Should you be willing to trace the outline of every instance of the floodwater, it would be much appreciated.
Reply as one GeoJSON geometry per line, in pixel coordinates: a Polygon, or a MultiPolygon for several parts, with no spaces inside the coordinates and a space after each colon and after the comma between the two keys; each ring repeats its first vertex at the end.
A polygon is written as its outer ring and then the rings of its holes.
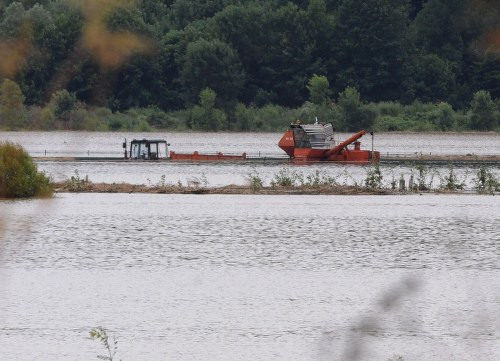
{"type": "MultiPolygon", "coordinates": [[[[203,152],[221,152],[229,154],[240,154],[244,152],[251,156],[276,156],[285,154],[276,146],[283,133],[219,133],[175,132],[134,133],[120,132],[0,132],[0,141],[8,140],[23,145],[32,156],[112,156],[119,157],[123,156],[122,143],[126,138],[129,143],[132,139],[165,139],[171,144],[169,149],[179,152],[192,152],[196,150],[203,152]]],[[[500,154],[500,134],[496,133],[397,133],[375,133],[374,142],[374,149],[379,151],[383,154],[412,154],[416,153],[454,155],[476,154],[485,155],[500,154]]],[[[371,135],[366,135],[361,139],[364,149],[371,149],[371,135]]],[[[351,134],[337,133],[335,139],[340,140],[346,139],[351,134]]]]}
{"type": "MultiPolygon", "coordinates": [[[[277,146],[281,133],[102,133],[80,132],[2,132],[0,136],[0,141],[8,140],[23,145],[32,156],[89,156],[93,157],[106,156],[120,157],[124,154],[121,147],[124,139],[158,138],[169,140],[171,150],[182,152],[198,151],[212,153],[219,151],[229,154],[241,154],[245,152],[252,156],[266,156],[273,157],[285,155],[277,146]]],[[[173,184],[181,183],[185,185],[193,181],[212,186],[222,186],[230,184],[247,185],[250,173],[257,173],[267,186],[275,176],[286,165],[275,162],[252,164],[207,163],[203,164],[179,163],[127,162],[62,162],[44,161],[38,163],[39,169],[44,171],[56,181],[63,181],[73,176],[84,178],[88,177],[93,182],[148,184],[158,184],[162,182],[173,184]]],[[[500,154],[500,134],[491,133],[382,133],[375,135],[374,148],[385,154],[463,154],[480,154],[485,155],[500,154]]],[[[291,170],[305,177],[319,171],[325,176],[332,177],[340,184],[362,184],[370,168],[357,165],[315,164],[291,166],[291,170]]],[[[403,176],[408,180],[412,174],[416,176],[415,169],[406,165],[384,165],[381,170],[384,178],[383,182],[387,185],[403,176]]],[[[439,165],[428,171],[426,182],[437,186],[440,179],[450,173],[446,165],[439,165]]],[[[466,184],[470,189],[473,185],[474,168],[458,167],[455,171],[459,182],[466,184]]],[[[371,136],[362,137],[362,146],[367,149],[371,149],[371,136]]],[[[497,165],[491,171],[500,177],[500,169],[497,165]]],[[[337,139],[345,139],[348,134],[338,134],[337,139]]]]}
{"type": "Polygon", "coordinates": [[[459,360],[464,361],[491,361],[500,359],[500,217],[498,196],[466,195],[364,196],[247,196],[119,194],[59,194],[52,200],[0,201],[0,344],[1,360],[90,360],[105,352],[100,344],[87,338],[91,327],[102,326],[119,339],[117,360],[309,361],[385,360],[398,353],[407,361],[459,360]]]}

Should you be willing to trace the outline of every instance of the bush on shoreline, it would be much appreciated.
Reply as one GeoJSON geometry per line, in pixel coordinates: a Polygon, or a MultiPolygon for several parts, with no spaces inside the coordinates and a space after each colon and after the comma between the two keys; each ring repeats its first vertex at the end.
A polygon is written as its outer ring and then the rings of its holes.
{"type": "MultiPolygon", "coordinates": [[[[132,108],[125,111],[115,111],[102,107],[91,107],[77,101],[73,93],[63,90],[54,93],[50,102],[44,107],[35,106],[25,107],[22,103],[23,96],[15,83],[10,81],[4,81],[4,87],[11,90],[2,92],[4,99],[0,105],[0,121],[4,117],[7,121],[0,122],[0,129],[15,130],[74,130],[97,131],[136,131],[145,132],[157,130],[194,131],[283,131],[292,122],[299,119],[304,123],[313,123],[317,120],[321,122],[330,123],[339,131],[353,132],[360,130],[389,132],[394,131],[500,131],[500,99],[493,100],[488,91],[477,91],[471,100],[469,109],[464,111],[455,110],[447,102],[429,103],[416,102],[407,105],[397,102],[388,101],[375,103],[362,102],[362,95],[355,88],[349,87],[337,95],[337,100],[311,93],[311,101],[306,101],[298,109],[272,104],[266,104],[259,107],[254,104],[237,103],[218,108],[217,103],[218,94],[208,87],[200,92],[200,104],[184,110],[168,111],[152,106],[145,108],[132,108]]],[[[322,89],[323,93],[329,94],[326,89],[322,89]]]]}
{"type": "Polygon", "coordinates": [[[20,145],[16,145],[8,142],[0,142],[0,198],[20,198],[38,196],[51,196],[53,192],[50,180],[43,172],[39,172],[35,164],[29,155],[20,145]]]}

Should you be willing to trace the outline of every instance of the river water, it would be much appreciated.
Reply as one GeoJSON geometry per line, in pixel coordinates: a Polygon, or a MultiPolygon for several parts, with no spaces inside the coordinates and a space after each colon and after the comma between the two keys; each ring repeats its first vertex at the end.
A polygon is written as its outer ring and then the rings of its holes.
{"type": "Polygon", "coordinates": [[[104,352],[100,344],[87,338],[91,327],[102,326],[119,339],[118,357],[124,360],[229,361],[386,360],[394,354],[402,355],[405,361],[459,360],[464,361],[491,361],[500,359],[500,228],[500,204],[496,196],[460,195],[356,196],[251,196],[116,194],[60,194],[51,200],[0,201],[0,344],[1,360],[90,360],[104,352]]]}
{"type": "MultiPolygon", "coordinates": [[[[273,156],[284,155],[283,151],[276,146],[283,133],[230,133],[166,132],[139,133],[121,132],[0,132],[0,141],[8,140],[21,144],[34,156],[114,156],[119,157],[123,156],[122,143],[126,138],[129,143],[132,139],[165,139],[171,144],[170,149],[179,152],[192,152],[196,150],[203,152],[246,153],[250,155],[273,156]]],[[[469,154],[496,155],[500,154],[500,133],[390,133],[376,133],[374,139],[374,148],[384,154],[412,154],[417,153],[430,154],[462,155],[469,154]]],[[[371,149],[371,135],[365,135],[361,140],[363,148],[371,149]]],[[[345,139],[351,134],[337,133],[335,137],[338,141],[345,139]]]]}
{"type": "MultiPolygon", "coordinates": [[[[267,186],[278,172],[286,167],[306,178],[317,171],[321,172],[324,176],[335,178],[339,184],[362,184],[370,168],[356,165],[320,164],[287,166],[280,162],[252,164],[205,163],[193,164],[189,163],[121,162],[64,162],[44,161],[38,163],[39,169],[43,170],[56,181],[63,181],[73,176],[84,178],[88,177],[93,182],[149,184],[158,184],[162,182],[173,184],[181,183],[185,185],[192,182],[204,183],[208,186],[222,186],[230,184],[247,185],[249,173],[257,173],[267,186]]],[[[130,140],[134,138],[167,139],[171,150],[190,153],[196,150],[209,153],[220,151],[229,154],[239,154],[246,152],[252,156],[266,156],[273,157],[286,155],[276,146],[282,134],[277,133],[127,133],[64,132],[2,132],[0,136],[0,141],[6,140],[21,144],[33,156],[63,156],[120,157],[124,154],[121,146],[124,139],[130,140]]],[[[463,155],[467,154],[500,155],[500,134],[492,133],[383,133],[375,135],[374,148],[385,154],[454,154],[463,155]]],[[[387,185],[403,176],[408,181],[411,175],[417,176],[416,170],[409,165],[382,165],[383,183],[387,185]]],[[[426,176],[426,182],[437,187],[442,179],[450,173],[447,165],[440,165],[428,170],[426,176]]],[[[454,170],[459,182],[472,189],[474,183],[475,168],[461,166],[454,170]]],[[[371,149],[371,136],[362,137],[362,146],[366,149],[371,149]]],[[[496,166],[490,170],[500,178],[500,167],[496,166]]],[[[345,139],[349,134],[337,134],[337,139],[345,139]]]]}

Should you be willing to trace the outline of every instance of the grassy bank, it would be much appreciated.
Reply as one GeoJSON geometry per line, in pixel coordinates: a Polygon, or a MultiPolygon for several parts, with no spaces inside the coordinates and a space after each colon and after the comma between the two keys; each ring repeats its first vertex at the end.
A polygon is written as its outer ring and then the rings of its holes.
{"type": "Polygon", "coordinates": [[[53,184],[55,193],[124,193],[131,194],[135,193],[152,194],[194,194],[217,195],[398,195],[421,194],[425,193],[434,194],[498,194],[500,189],[492,192],[468,191],[460,188],[452,189],[414,190],[403,190],[383,188],[374,188],[362,186],[355,186],[343,185],[329,186],[325,185],[319,186],[265,186],[255,189],[249,186],[239,185],[230,185],[219,187],[195,187],[171,185],[161,186],[152,186],[122,183],[96,183],[90,182],[77,186],[70,185],[66,182],[53,184]]]}
{"type": "Polygon", "coordinates": [[[167,185],[161,186],[155,185],[151,186],[122,183],[102,183],[84,182],[79,184],[75,184],[70,182],[54,183],[54,188],[56,193],[130,193],[169,194],[199,194],[266,195],[372,195],[392,194],[391,190],[352,186],[330,186],[324,185],[316,187],[312,186],[264,186],[256,189],[249,186],[231,185],[219,187],[194,187],[174,185],[167,185]]]}
{"type": "Polygon", "coordinates": [[[457,170],[450,164],[446,170],[436,169],[420,163],[410,170],[408,174],[395,174],[394,169],[389,169],[390,174],[383,170],[377,165],[365,168],[366,174],[362,179],[354,176],[345,169],[341,172],[336,174],[318,170],[308,173],[298,171],[292,167],[284,167],[274,173],[271,179],[266,181],[255,168],[247,176],[247,185],[230,185],[218,187],[211,186],[203,173],[200,179],[195,178],[185,186],[180,180],[175,184],[167,182],[164,174],[156,184],[148,180],[148,184],[110,183],[95,183],[79,176],[78,170],[68,181],[53,184],[55,192],[86,193],[142,193],[165,194],[249,194],[284,195],[288,194],[301,195],[376,195],[430,193],[495,194],[500,193],[500,182],[496,170],[483,166],[475,168],[466,168],[461,176],[457,175],[457,170]]]}

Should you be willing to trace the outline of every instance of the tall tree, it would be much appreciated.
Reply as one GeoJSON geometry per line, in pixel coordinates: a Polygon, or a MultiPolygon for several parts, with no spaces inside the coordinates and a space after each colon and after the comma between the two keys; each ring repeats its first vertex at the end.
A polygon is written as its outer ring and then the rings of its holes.
{"type": "Polygon", "coordinates": [[[341,111],[341,125],[345,131],[358,131],[362,129],[369,129],[372,125],[375,119],[376,114],[361,102],[359,93],[355,88],[349,87],[339,94],[338,104],[341,111]]]}
{"type": "Polygon", "coordinates": [[[472,100],[471,105],[471,121],[473,129],[480,130],[490,130],[500,125],[500,113],[498,112],[489,92],[483,90],[475,93],[472,100]]]}
{"type": "Polygon", "coordinates": [[[348,86],[355,86],[367,99],[377,101],[383,100],[398,99],[405,74],[403,65],[407,57],[408,23],[409,10],[407,1],[395,0],[367,0],[362,2],[354,0],[344,0],[338,12],[335,35],[334,55],[337,61],[329,72],[336,75],[336,89],[343,89],[348,86]]]}
{"type": "Polygon", "coordinates": [[[218,38],[227,43],[236,51],[244,69],[246,76],[245,87],[242,89],[241,100],[247,103],[254,101],[257,93],[269,92],[272,88],[272,81],[269,77],[268,69],[272,66],[271,55],[271,50],[273,45],[273,38],[270,34],[274,31],[272,27],[273,11],[260,4],[252,3],[245,6],[229,6],[217,14],[213,19],[213,26],[218,38]]]}
{"type": "Polygon", "coordinates": [[[171,20],[177,29],[182,29],[191,22],[198,20],[212,17],[218,12],[222,10],[226,4],[224,0],[208,0],[204,1],[192,0],[176,0],[171,7],[171,20]]]}
{"type": "Polygon", "coordinates": [[[453,101],[456,100],[456,76],[454,72],[454,67],[447,61],[434,54],[415,54],[409,63],[409,80],[405,83],[407,92],[411,95],[412,99],[416,99],[425,102],[453,101]]]}
{"type": "Polygon", "coordinates": [[[24,97],[20,88],[17,83],[9,79],[4,79],[0,86],[0,127],[5,126],[11,128],[15,128],[22,125],[24,107],[23,103],[24,101],[24,97]]]}
{"type": "Polygon", "coordinates": [[[216,94],[211,88],[205,88],[200,93],[200,105],[196,105],[191,112],[188,126],[196,129],[200,129],[210,131],[217,131],[224,128],[226,121],[226,116],[224,112],[216,108],[216,94]]]}
{"type": "Polygon", "coordinates": [[[308,97],[306,86],[311,76],[315,73],[320,73],[324,71],[321,66],[314,57],[314,42],[311,36],[308,17],[306,12],[295,5],[289,3],[276,11],[274,18],[275,22],[273,31],[270,36],[274,44],[269,50],[270,64],[268,69],[269,78],[272,82],[272,90],[276,95],[276,102],[282,105],[291,106],[296,106],[303,103],[308,97]]]}
{"type": "Polygon", "coordinates": [[[416,44],[422,50],[427,53],[437,54],[442,58],[457,64],[458,69],[461,66],[462,56],[464,49],[464,44],[460,29],[460,24],[461,16],[463,12],[464,0],[456,0],[452,1],[440,0],[429,0],[420,12],[415,20],[416,44]]]}
{"type": "Polygon", "coordinates": [[[220,94],[221,101],[226,104],[234,102],[238,99],[238,95],[244,83],[244,74],[237,53],[226,43],[216,40],[209,41],[202,39],[191,43],[187,47],[184,65],[182,71],[182,80],[190,96],[187,101],[193,101],[204,88],[209,88],[214,89],[215,93],[220,94]]]}
{"type": "Polygon", "coordinates": [[[494,53],[490,53],[481,58],[475,63],[474,84],[474,89],[481,89],[485,90],[489,92],[493,98],[500,98],[500,56],[495,55],[494,53]]]}
{"type": "Polygon", "coordinates": [[[310,94],[310,101],[314,104],[323,104],[329,101],[331,95],[331,91],[329,85],[328,79],[324,76],[319,76],[315,74],[309,81],[307,88],[310,94]]]}

